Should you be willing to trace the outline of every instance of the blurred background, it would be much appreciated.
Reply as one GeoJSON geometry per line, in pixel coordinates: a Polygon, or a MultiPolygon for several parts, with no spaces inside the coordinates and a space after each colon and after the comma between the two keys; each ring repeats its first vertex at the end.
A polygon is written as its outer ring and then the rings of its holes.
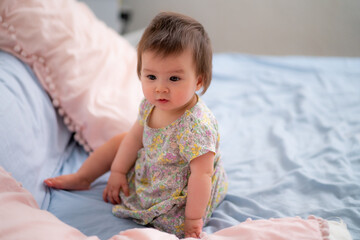
{"type": "Polygon", "coordinates": [[[191,16],[203,24],[212,41],[214,52],[236,52],[263,55],[297,55],[320,56],[360,56],[360,0],[228,0],[222,1],[216,0],[91,0],[80,0],[87,4],[102,21],[121,34],[135,39],[159,11],[175,11],[191,16]]]}

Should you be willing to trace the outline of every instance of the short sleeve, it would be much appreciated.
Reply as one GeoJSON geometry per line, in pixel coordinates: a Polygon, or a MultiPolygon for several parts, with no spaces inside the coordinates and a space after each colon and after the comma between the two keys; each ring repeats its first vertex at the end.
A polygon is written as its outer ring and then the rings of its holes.
{"type": "Polygon", "coordinates": [[[145,123],[148,116],[152,108],[152,105],[144,98],[141,102],[139,108],[138,120],[141,126],[144,126],[144,122],[145,123]]]}
{"type": "Polygon", "coordinates": [[[216,154],[217,148],[217,143],[219,139],[218,136],[218,132],[216,128],[211,124],[205,123],[199,119],[192,118],[190,121],[189,127],[184,130],[184,131],[180,133],[179,142],[179,146],[180,156],[189,162],[194,159],[210,151],[216,154]]]}

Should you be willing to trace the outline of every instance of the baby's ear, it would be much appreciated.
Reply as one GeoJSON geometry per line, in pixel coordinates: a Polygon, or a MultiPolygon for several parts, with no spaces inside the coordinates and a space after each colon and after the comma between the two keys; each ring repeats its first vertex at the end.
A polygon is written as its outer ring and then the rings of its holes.
{"type": "Polygon", "coordinates": [[[203,84],[203,76],[199,75],[201,76],[198,76],[197,80],[197,84],[196,91],[200,90],[202,88],[203,84]]]}

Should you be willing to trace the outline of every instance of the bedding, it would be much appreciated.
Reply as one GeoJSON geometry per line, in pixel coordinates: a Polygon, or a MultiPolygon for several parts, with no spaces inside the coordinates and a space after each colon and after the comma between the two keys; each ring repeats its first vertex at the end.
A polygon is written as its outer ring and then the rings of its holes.
{"type": "Polygon", "coordinates": [[[57,114],[47,94],[42,88],[30,67],[11,55],[0,51],[0,165],[8,171],[32,193],[40,207],[46,209],[49,203],[50,197],[48,190],[42,184],[43,178],[57,173],[70,152],[68,144],[71,138],[71,134],[66,128],[61,119],[57,114]]]}
{"type": "MultiPolygon", "coordinates": [[[[49,212],[39,209],[31,193],[22,187],[21,183],[17,182],[13,177],[0,166],[0,216],[5,219],[0,226],[0,239],[57,239],[98,240],[97,236],[87,237],[78,230],[62,222],[49,212]],[[17,217],[21,214],[21,218],[17,217]]],[[[212,234],[201,233],[200,238],[205,240],[234,239],[246,239],[250,240],[266,238],[281,240],[282,239],[308,239],[329,240],[330,230],[328,222],[320,218],[310,217],[306,220],[298,218],[288,218],[264,220],[258,220],[254,221],[250,220],[233,227],[224,229],[212,234]]],[[[126,240],[135,239],[148,240],[152,239],[160,240],[179,239],[174,235],[170,234],[154,229],[149,228],[145,229],[134,229],[124,231],[112,237],[111,240],[126,240]]]]}
{"type": "Polygon", "coordinates": [[[1,221],[0,228],[0,239],[28,239],[45,240],[49,239],[56,240],[72,239],[83,240],[98,240],[98,237],[87,237],[78,230],[62,222],[49,212],[44,210],[39,210],[38,206],[32,194],[28,191],[7,172],[0,166],[0,217],[1,221]]]}
{"type": "MultiPolygon", "coordinates": [[[[219,231],[244,224],[249,217],[254,221],[299,217],[306,220],[309,215],[314,215],[327,221],[330,226],[330,239],[352,239],[359,239],[360,225],[360,58],[277,57],[255,56],[228,53],[213,55],[213,82],[207,93],[202,97],[218,119],[221,136],[221,149],[224,166],[229,178],[229,191],[225,199],[215,211],[203,231],[214,238],[219,231]]],[[[0,52],[0,152],[0,165],[28,190],[41,208],[57,218],[61,224],[65,223],[87,236],[96,236],[100,239],[108,239],[128,229],[136,234],[152,232],[147,228],[136,224],[130,220],[114,217],[111,213],[112,205],[102,200],[102,192],[109,174],[104,175],[94,182],[89,191],[65,191],[45,188],[41,181],[45,178],[76,171],[89,154],[78,144],[51,104],[51,100],[30,67],[8,53],[0,52]]]]}
{"type": "MultiPolygon", "coordinates": [[[[85,5],[72,0],[59,1],[55,0],[5,0],[0,3],[0,97],[0,239],[11,239],[58,239],[170,239],[175,237],[137,224],[130,220],[114,217],[111,213],[112,204],[102,201],[102,192],[106,184],[108,173],[96,180],[88,191],[65,191],[46,188],[42,182],[49,177],[75,172],[93,149],[115,134],[127,129],[127,125],[135,118],[141,93],[135,69],[135,49],[96,18],[85,5]],[[57,31],[39,31],[39,29],[57,29],[57,31]]],[[[277,236],[290,239],[288,224],[294,222],[309,227],[300,231],[309,234],[314,230],[318,239],[360,239],[360,58],[306,57],[297,56],[275,57],[226,53],[213,55],[213,81],[208,91],[202,98],[213,112],[219,122],[222,159],[229,178],[229,190],[225,199],[215,211],[204,229],[203,239],[249,239],[269,239],[276,229],[285,236],[277,236]],[[267,224],[261,231],[253,226],[267,224]]]]}
{"type": "Polygon", "coordinates": [[[116,134],[129,130],[130,126],[137,116],[137,107],[142,97],[142,93],[136,72],[136,64],[137,58],[135,48],[128,43],[124,38],[119,37],[117,33],[98,20],[85,4],[72,0],[15,0],[1,0],[0,5],[0,48],[19,58],[30,66],[36,74],[39,81],[51,98],[52,103],[59,113],[68,129],[75,134],[75,139],[88,151],[95,149],[116,134]],[[117,101],[117,105],[111,104],[117,101]]]}

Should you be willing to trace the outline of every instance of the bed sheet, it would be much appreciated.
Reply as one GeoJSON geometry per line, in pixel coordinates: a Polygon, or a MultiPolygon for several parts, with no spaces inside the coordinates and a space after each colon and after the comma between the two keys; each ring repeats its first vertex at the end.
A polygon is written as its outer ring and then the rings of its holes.
{"type": "Polygon", "coordinates": [[[48,190],[42,183],[44,178],[49,177],[57,173],[65,160],[68,158],[68,144],[71,139],[71,134],[66,128],[61,119],[56,113],[49,97],[41,86],[36,77],[29,66],[25,64],[10,54],[0,51],[0,164],[5,170],[9,172],[31,192],[36,200],[38,205],[46,209],[49,203],[50,197],[48,190]]]}
{"type": "MultiPolygon", "coordinates": [[[[216,54],[214,58],[213,83],[203,98],[218,119],[221,136],[221,148],[224,165],[229,177],[229,192],[204,229],[208,234],[237,224],[249,218],[260,219],[314,215],[329,220],[343,219],[354,239],[360,239],[360,77],[360,58],[267,57],[236,54],[216,54]]],[[[88,155],[74,140],[52,107],[51,100],[38,83],[30,68],[9,54],[0,52],[0,140],[0,164],[29,190],[43,209],[47,209],[61,220],[78,229],[88,236],[97,235],[101,239],[107,239],[122,230],[141,227],[130,220],[117,218],[110,213],[112,205],[102,201],[102,191],[106,184],[108,173],[97,180],[89,191],[66,191],[46,189],[41,183],[44,178],[76,171],[88,155]]]]}
{"type": "MultiPolygon", "coordinates": [[[[215,54],[213,64],[213,83],[203,98],[218,119],[220,129],[222,158],[229,178],[229,192],[204,229],[208,234],[235,225],[248,219],[263,219],[299,216],[305,218],[312,214],[328,220],[343,219],[354,239],[360,239],[360,74],[360,58],[276,57],[252,56],[239,54],[215,54]]],[[[108,174],[95,181],[90,191],[67,191],[51,190],[51,201],[48,210],[65,222],[79,229],[87,235],[97,235],[103,240],[123,230],[140,226],[129,220],[117,218],[111,215],[111,205],[103,202],[101,196],[108,174]]],[[[87,155],[80,147],[73,143],[72,152],[61,170],[61,174],[73,172],[79,167],[87,155]]]]}

